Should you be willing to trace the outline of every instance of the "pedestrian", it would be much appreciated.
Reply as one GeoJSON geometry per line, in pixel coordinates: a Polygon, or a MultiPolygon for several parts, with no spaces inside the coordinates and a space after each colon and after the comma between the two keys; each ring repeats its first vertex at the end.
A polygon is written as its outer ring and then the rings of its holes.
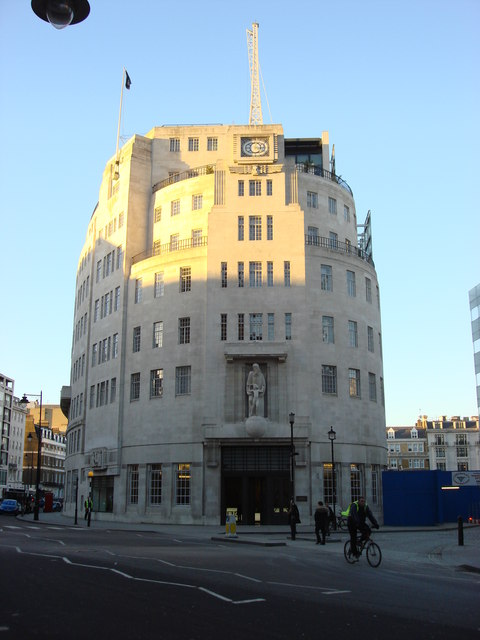
{"type": "Polygon", "coordinates": [[[326,506],[329,512],[328,522],[327,535],[330,535],[331,528],[332,529],[336,530],[336,522],[335,515],[333,511],[328,502],[325,502],[325,506],[326,506]]]}
{"type": "Polygon", "coordinates": [[[92,504],[92,499],[87,497],[85,500],[84,504],[85,514],[84,519],[87,520],[88,518],[89,513],[91,510],[93,505],[92,504]]]}
{"type": "Polygon", "coordinates": [[[298,508],[295,502],[293,496],[290,501],[289,509],[288,514],[289,523],[291,531],[291,539],[295,541],[296,535],[296,525],[300,523],[300,520],[298,508]]]}
{"type": "Polygon", "coordinates": [[[325,538],[327,531],[328,527],[329,513],[328,509],[322,501],[318,501],[318,505],[314,515],[315,523],[316,544],[325,544],[325,538]]]}

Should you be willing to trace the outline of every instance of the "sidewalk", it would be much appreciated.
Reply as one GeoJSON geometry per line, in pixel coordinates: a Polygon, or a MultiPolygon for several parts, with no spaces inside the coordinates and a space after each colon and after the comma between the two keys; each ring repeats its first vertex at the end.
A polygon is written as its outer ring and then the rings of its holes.
{"type": "MultiPolygon", "coordinates": [[[[458,545],[458,530],[455,522],[433,527],[394,527],[382,526],[379,531],[374,532],[375,537],[379,536],[379,542],[388,554],[388,549],[382,542],[382,535],[386,544],[391,538],[390,534],[405,534],[401,537],[394,536],[394,551],[396,556],[406,556],[422,554],[431,560],[458,570],[480,573],[480,525],[464,525],[464,546],[458,545]],[[428,543],[422,548],[418,541],[419,533],[428,533],[428,543]]],[[[315,540],[314,528],[310,525],[300,525],[297,529],[297,538],[295,542],[291,541],[289,527],[275,526],[242,526],[237,528],[237,538],[225,536],[225,527],[221,525],[187,525],[140,523],[126,523],[114,521],[96,521],[92,516],[91,529],[153,532],[162,534],[189,537],[201,537],[210,540],[241,544],[253,544],[267,547],[276,546],[313,544],[315,540]]],[[[73,517],[64,515],[60,512],[47,513],[39,512],[39,521],[34,521],[32,514],[17,517],[18,520],[38,525],[65,526],[87,529],[87,522],[79,512],[76,526],[73,517]]],[[[333,532],[321,550],[338,553],[348,536],[348,532],[333,532]]],[[[0,525],[6,518],[0,519],[0,525]]]]}

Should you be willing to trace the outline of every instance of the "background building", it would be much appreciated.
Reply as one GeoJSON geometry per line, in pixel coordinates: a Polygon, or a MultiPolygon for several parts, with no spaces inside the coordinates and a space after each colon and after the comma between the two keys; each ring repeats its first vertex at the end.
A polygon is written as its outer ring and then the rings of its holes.
{"type": "Polygon", "coordinates": [[[426,416],[421,416],[417,421],[417,427],[426,429],[429,457],[430,470],[462,471],[475,470],[480,470],[480,455],[479,422],[478,416],[468,417],[453,416],[449,419],[444,415],[435,420],[428,420],[426,416]]]}
{"type": "Polygon", "coordinates": [[[232,510],[240,523],[284,523],[293,483],[302,518],[311,519],[318,498],[327,500],[343,506],[363,492],[381,518],[381,470],[386,466],[385,421],[379,287],[372,257],[370,216],[359,226],[351,187],[336,175],[327,132],[317,139],[285,139],[281,125],[231,126],[157,126],[144,137],[135,135],[105,167],[98,203],[92,215],[78,265],[70,385],[62,389],[61,407],[69,413],[67,454],[66,513],[73,513],[76,482],[81,502],[89,491],[88,473],[93,470],[92,488],[96,517],[162,522],[219,523],[232,510]],[[336,472],[335,485],[332,476],[332,449],[327,433],[332,425],[336,433],[333,452],[336,472]],[[255,363],[257,387],[249,386],[255,363]],[[291,475],[292,441],[295,447],[293,479],[291,475]],[[288,412],[296,413],[291,427],[288,412]]]}
{"type": "Polygon", "coordinates": [[[480,414],[480,284],[469,291],[469,298],[471,317],[471,323],[473,344],[474,356],[474,363],[476,382],[477,405],[479,414],[480,414]]]}
{"type": "Polygon", "coordinates": [[[388,468],[394,470],[400,470],[429,469],[428,445],[426,433],[426,429],[414,427],[387,427],[387,436],[388,468]]]}
{"type": "Polygon", "coordinates": [[[0,497],[8,490],[23,490],[22,466],[25,425],[25,411],[14,394],[14,380],[0,373],[0,408],[2,421],[1,426],[0,463],[0,497]]]}

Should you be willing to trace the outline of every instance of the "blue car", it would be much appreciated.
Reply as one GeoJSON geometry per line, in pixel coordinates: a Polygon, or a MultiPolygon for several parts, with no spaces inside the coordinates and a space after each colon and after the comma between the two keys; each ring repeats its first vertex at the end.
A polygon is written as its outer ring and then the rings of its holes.
{"type": "Polygon", "coordinates": [[[4,499],[0,505],[0,515],[18,515],[20,512],[20,505],[17,500],[11,499],[4,499]]]}

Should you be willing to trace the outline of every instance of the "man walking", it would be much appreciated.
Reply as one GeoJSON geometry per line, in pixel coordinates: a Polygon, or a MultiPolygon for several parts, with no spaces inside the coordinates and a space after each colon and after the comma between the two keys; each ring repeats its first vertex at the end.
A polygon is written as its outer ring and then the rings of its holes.
{"type": "Polygon", "coordinates": [[[329,512],[327,508],[322,501],[319,501],[317,508],[314,515],[315,523],[316,544],[325,544],[325,538],[328,528],[329,512]]]}

